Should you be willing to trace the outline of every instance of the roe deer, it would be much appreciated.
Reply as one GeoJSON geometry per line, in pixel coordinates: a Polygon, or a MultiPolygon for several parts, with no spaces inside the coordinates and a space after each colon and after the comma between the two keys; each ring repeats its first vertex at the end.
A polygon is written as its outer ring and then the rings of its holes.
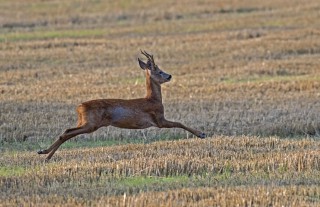
{"type": "Polygon", "coordinates": [[[152,55],[141,51],[142,54],[147,57],[147,63],[143,62],[138,57],[138,61],[141,69],[145,70],[146,76],[146,81],[147,93],[145,98],[132,99],[128,100],[118,99],[101,99],[88,101],[81,104],[77,107],[78,119],[77,127],[68,129],[47,149],[38,151],[38,154],[50,154],[45,158],[48,162],[60,145],[71,138],[81,134],[94,132],[99,128],[105,126],[113,126],[121,128],[134,129],[142,129],[154,126],[154,127],[165,128],[173,128],[175,127],[184,129],[190,132],[200,138],[205,138],[206,135],[202,132],[188,127],[178,122],[167,121],[164,116],[164,107],[162,103],[161,84],[170,81],[172,76],[162,71],[155,63],[152,55]]]}

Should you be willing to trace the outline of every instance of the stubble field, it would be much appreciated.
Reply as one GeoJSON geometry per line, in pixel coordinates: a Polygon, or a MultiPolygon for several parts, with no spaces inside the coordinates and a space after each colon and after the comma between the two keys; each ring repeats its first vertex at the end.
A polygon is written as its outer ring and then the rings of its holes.
{"type": "Polygon", "coordinates": [[[0,199],[3,206],[29,205],[48,206],[196,206],[320,206],[320,115],[320,12],[320,4],[317,0],[299,1],[229,1],[142,1],[138,3],[129,0],[115,1],[61,1],[0,1],[0,199]],[[136,98],[145,96],[144,74],[136,62],[141,48],[153,54],[159,67],[173,76],[172,81],[162,86],[166,117],[206,132],[208,136],[205,140],[199,140],[181,129],[165,129],[127,130],[110,127],[101,129],[89,135],[82,135],[65,143],[57,152],[49,163],[44,163],[44,156],[39,156],[35,152],[48,146],[66,129],[76,125],[75,107],[83,101],[101,98],[136,98]]]}

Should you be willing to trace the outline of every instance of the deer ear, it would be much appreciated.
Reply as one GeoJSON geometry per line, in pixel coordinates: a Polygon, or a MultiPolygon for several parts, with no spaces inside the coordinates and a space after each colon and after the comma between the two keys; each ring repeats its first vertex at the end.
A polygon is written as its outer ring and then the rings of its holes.
{"type": "Polygon", "coordinates": [[[142,61],[138,58],[139,64],[141,69],[144,69],[142,70],[148,69],[148,65],[142,61]]]}

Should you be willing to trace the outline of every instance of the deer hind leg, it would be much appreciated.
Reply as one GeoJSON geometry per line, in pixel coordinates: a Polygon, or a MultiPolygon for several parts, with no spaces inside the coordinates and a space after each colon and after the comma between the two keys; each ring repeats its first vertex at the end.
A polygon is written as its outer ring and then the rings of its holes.
{"type": "MultiPolygon", "coordinates": [[[[37,153],[40,154],[47,154],[54,149],[57,144],[59,144],[60,140],[60,138],[59,138],[47,149],[38,151],[37,153]]],[[[75,127],[77,128],[71,128],[66,130],[63,134],[63,135],[72,131],[75,130],[79,129],[79,127],[75,127]]]]}
{"type": "Polygon", "coordinates": [[[74,128],[67,129],[49,148],[45,150],[41,150],[37,153],[40,154],[49,154],[46,158],[47,161],[51,159],[51,158],[55,152],[60,146],[62,144],[66,141],[78,135],[86,133],[90,133],[98,129],[98,127],[93,127],[88,124],[85,124],[85,125],[74,128]]]}
{"type": "MultiPolygon", "coordinates": [[[[60,137],[72,131],[80,129],[83,124],[83,118],[82,113],[79,113],[78,111],[78,120],[77,127],[68,129],[63,133],[60,137]]],[[[38,151],[37,153],[40,154],[47,154],[53,150],[61,141],[60,142],[60,138],[59,138],[47,149],[38,151]]]]}

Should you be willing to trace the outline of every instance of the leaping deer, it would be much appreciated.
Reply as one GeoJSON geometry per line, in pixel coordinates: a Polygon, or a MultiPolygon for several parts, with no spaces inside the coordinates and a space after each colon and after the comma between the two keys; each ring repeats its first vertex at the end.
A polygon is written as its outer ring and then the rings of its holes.
{"type": "Polygon", "coordinates": [[[205,138],[206,135],[202,132],[188,127],[178,122],[167,121],[164,116],[164,107],[162,103],[161,84],[171,81],[172,76],[162,71],[154,62],[153,56],[144,51],[140,51],[148,59],[147,64],[138,58],[138,61],[141,68],[146,71],[146,81],[147,93],[145,98],[132,99],[128,100],[118,99],[101,99],[88,101],[81,104],[77,107],[78,119],[77,127],[68,129],[47,149],[38,151],[38,154],[49,154],[46,158],[47,162],[53,155],[60,146],[61,144],[75,136],[86,133],[91,133],[104,126],[112,126],[129,129],[142,129],[152,127],[152,126],[162,128],[181,128],[190,132],[200,138],[205,138]]]}

